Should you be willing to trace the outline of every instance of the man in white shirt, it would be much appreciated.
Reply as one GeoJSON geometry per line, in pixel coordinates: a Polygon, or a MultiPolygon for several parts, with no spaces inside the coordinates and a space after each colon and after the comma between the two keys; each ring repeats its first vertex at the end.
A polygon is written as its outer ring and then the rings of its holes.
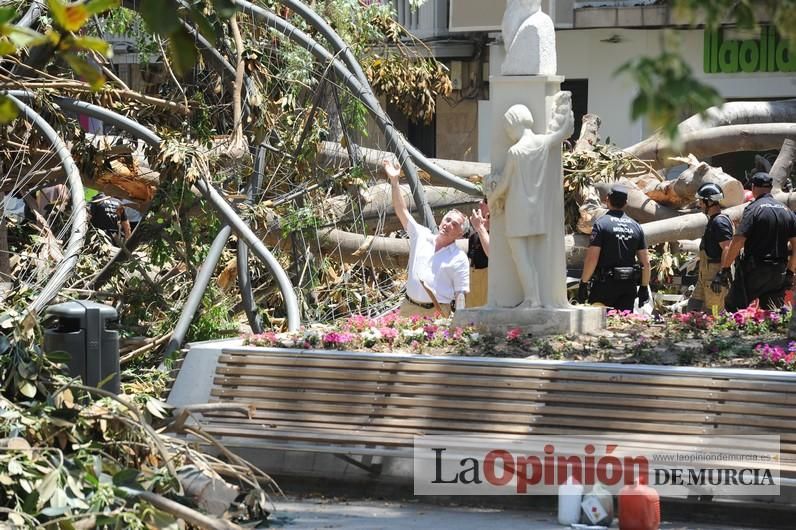
{"type": "Polygon", "coordinates": [[[456,209],[446,213],[439,225],[439,233],[435,235],[427,228],[418,224],[410,215],[399,186],[400,167],[397,163],[384,161],[383,166],[390,181],[393,206],[397,216],[410,239],[410,249],[406,290],[406,297],[400,308],[400,316],[432,316],[439,312],[444,316],[450,316],[452,304],[455,300],[456,309],[464,308],[465,304],[464,296],[469,290],[469,263],[466,253],[457,247],[455,241],[463,236],[467,217],[456,209]]]}

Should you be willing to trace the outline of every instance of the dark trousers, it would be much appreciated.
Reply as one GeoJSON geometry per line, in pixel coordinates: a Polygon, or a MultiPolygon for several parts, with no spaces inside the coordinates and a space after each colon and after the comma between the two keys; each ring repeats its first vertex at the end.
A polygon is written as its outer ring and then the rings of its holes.
{"type": "Polygon", "coordinates": [[[735,278],[732,283],[725,304],[726,309],[731,312],[746,308],[754,299],[759,299],[759,305],[761,309],[777,309],[782,307],[784,303],[784,295],[786,290],[785,275],[787,263],[756,263],[752,260],[742,260],[736,268],[735,278]]]}
{"type": "Polygon", "coordinates": [[[637,295],[637,291],[636,282],[631,280],[614,280],[610,279],[603,281],[595,281],[592,286],[589,298],[589,303],[600,303],[608,307],[620,310],[634,310],[634,302],[637,295]]]}

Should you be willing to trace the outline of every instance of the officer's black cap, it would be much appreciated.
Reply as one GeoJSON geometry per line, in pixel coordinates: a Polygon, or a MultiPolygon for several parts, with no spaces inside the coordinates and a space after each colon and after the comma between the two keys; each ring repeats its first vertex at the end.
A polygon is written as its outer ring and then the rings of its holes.
{"type": "Polygon", "coordinates": [[[751,178],[751,183],[756,186],[763,187],[771,187],[773,184],[773,180],[771,176],[767,173],[763,172],[756,172],[751,178]]]}
{"type": "Polygon", "coordinates": [[[628,188],[622,185],[613,185],[610,190],[609,197],[613,199],[624,200],[626,201],[628,196],[628,188]]]}

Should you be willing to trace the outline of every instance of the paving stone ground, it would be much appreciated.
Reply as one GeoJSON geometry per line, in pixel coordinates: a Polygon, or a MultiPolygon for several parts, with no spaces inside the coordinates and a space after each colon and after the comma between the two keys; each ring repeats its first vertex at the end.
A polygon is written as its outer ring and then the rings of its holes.
{"type": "MultiPolygon", "coordinates": [[[[289,497],[276,503],[277,511],[272,517],[269,528],[281,528],[288,530],[333,529],[360,530],[503,530],[507,529],[540,530],[561,530],[568,527],[558,525],[554,515],[541,512],[432,505],[418,502],[324,499],[289,497]]],[[[749,527],[729,527],[725,525],[667,523],[661,525],[661,530],[756,530],[749,527]]],[[[615,520],[613,528],[618,528],[615,520]]]]}

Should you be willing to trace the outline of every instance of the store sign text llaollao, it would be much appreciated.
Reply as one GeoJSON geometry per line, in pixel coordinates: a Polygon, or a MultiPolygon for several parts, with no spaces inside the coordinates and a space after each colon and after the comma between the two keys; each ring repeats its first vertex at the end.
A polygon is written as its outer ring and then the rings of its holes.
{"type": "Polygon", "coordinates": [[[704,44],[704,72],[709,73],[742,73],[765,72],[796,72],[796,54],[791,51],[788,40],[781,38],[773,27],[767,26],[762,28],[760,38],[751,40],[724,40],[723,31],[705,31],[704,44]]]}

